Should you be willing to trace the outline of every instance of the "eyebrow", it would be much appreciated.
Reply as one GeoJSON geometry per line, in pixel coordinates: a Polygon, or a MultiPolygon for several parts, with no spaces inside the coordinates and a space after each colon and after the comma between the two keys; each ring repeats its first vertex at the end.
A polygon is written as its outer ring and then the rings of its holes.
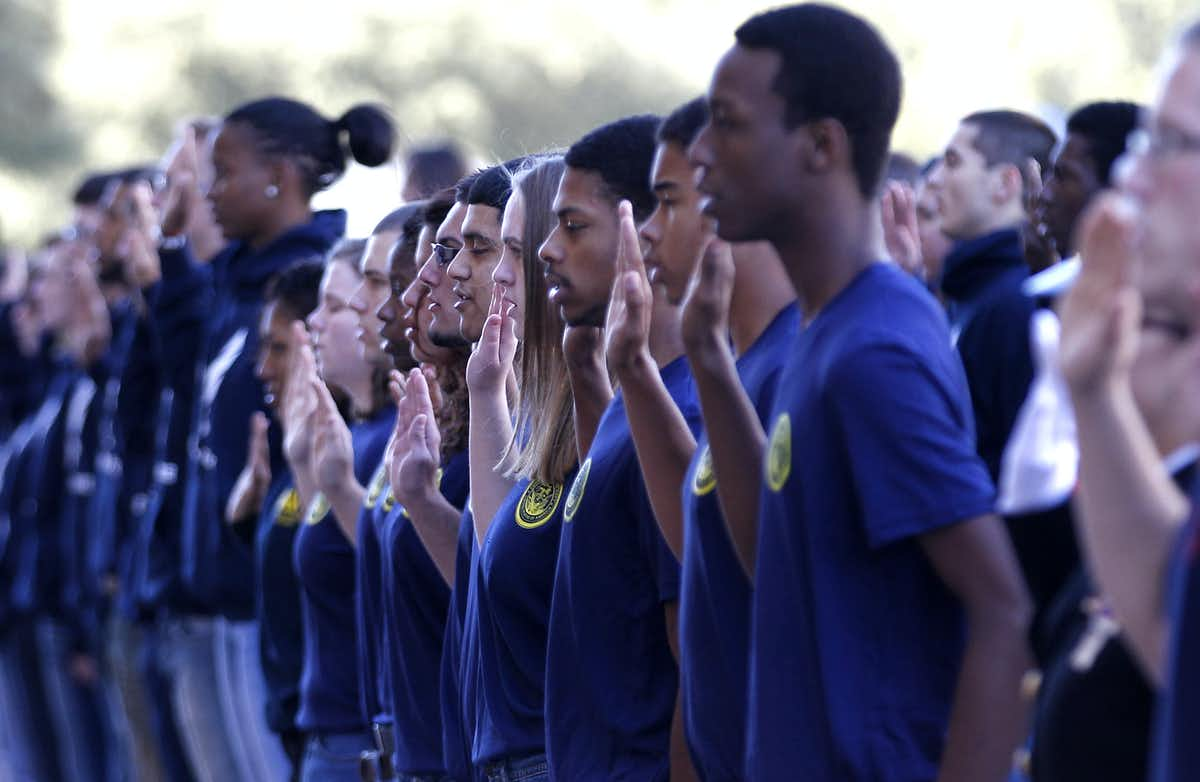
{"type": "Polygon", "coordinates": [[[434,243],[449,246],[453,244],[461,244],[462,240],[460,236],[452,234],[448,234],[443,236],[441,235],[437,236],[434,243]]]}
{"type": "Polygon", "coordinates": [[[652,188],[653,192],[657,193],[665,191],[678,189],[681,186],[677,182],[670,180],[662,180],[653,184],[652,188]]]}
{"type": "Polygon", "coordinates": [[[478,231],[463,232],[463,241],[474,240],[482,240],[492,242],[493,240],[488,236],[478,231]]]}
{"type": "Polygon", "coordinates": [[[576,206],[570,205],[562,207],[556,211],[556,215],[559,219],[563,219],[574,213],[577,213],[581,215],[585,215],[585,211],[576,206]]]}

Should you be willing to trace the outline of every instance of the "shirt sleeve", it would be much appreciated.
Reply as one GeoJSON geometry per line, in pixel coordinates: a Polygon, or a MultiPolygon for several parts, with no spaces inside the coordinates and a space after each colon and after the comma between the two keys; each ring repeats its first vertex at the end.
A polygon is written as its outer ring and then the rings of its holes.
{"type": "Polygon", "coordinates": [[[829,370],[826,404],[843,435],[845,454],[869,545],[874,548],[993,512],[994,490],[987,471],[975,451],[969,396],[956,358],[946,345],[947,355],[929,355],[897,341],[875,341],[851,352],[829,370]]]}

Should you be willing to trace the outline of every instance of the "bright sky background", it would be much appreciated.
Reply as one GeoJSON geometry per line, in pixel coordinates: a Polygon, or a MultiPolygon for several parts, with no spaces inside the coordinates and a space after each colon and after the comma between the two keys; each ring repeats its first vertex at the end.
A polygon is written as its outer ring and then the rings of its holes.
{"type": "MultiPolygon", "coordinates": [[[[738,22],[773,3],[697,0],[514,0],[504,3],[457,0],[325,0],[204,0],[58,0],[62,48],[51,73],[62,97],[87,118],[86,164],[98,167],[157,157],[134,121],[175,88],[189,46],[196,42],[240,52],[287,53],[297,71],[286,75],[302,84],[333,55],[371,47],[364,20],[380,17],[404,21],[402,40],[382,42],[389,58],[419,60],[430,43],[452,34],[449,20],[466,18],[488,25],[493,40],[535,52],[558,73],[582,72],[596,43],[615,39],[653,64],[645,79],[671,78],[699,94],[738,22]]],[[[973,110],[1004,106],[1032,111],[1060,123],[1066,108],[1043,100],[1045,96],[1074,104],[1098,98],[1148,98],[1152,82],[1147,60],[1122,31],[1138,14],[1165,29],[1183,20],[1183,3],[1171,0],[849,0],[841,4],[870,18],[896,48],[905,67],[906,91],[894,147],[924,157],[936,151],[960,117],[973,110]]],[[[67,191],[76,174],[39,178],[0,170],[0,209],[7,232],[27,240],[67,217],[67,191]]],[[[355,171],[322,201],[352,204],[352,232],[360,232],[395,203],[402,173],[395,167],[381,171],[355,171]]],[[[333,115],[364,95],[349,82],[334,94],[298,95],[333,115]]],[[[469,115],[475,108],[468,92],[450,87],[439,94],[440,109],[469,115]]],[[[421,138],[437,132],[411,108],[399,121],[406,138],[421,138]]],[[[489,42],[473,40],[456,41],[464,57],[497,57],[489,42]]],[[[1153,54],[1165,40],[1140,44],[1153,54]]]]}

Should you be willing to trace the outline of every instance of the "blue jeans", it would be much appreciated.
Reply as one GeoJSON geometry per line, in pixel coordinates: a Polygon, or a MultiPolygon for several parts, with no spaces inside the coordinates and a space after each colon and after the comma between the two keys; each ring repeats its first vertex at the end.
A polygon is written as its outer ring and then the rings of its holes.
{"type": "Polygon", "coordinates": [[[301,778],[302,782],[360,782],[360,759],[362,752],[374,750],[374,739],[365,731],[352,733],[326,734],[314,734],[309,739],[301,778]]]}
{"type": "MultiPolygon", "coordinates": [[[[173,683],[164,662],[163,637],[165,631],[159,622],[155,622],[145,626],[137,664],[144,683],[152,731],[165,779],[171,782],[194,782],[195,778],[192,772],[177,721],[173,700],[173,683]]],[[[147,778],[142,777],[138,782],[147,782],[147,778]]]]}
{"type": "Polygon", "coordinates": [[[41,670],[42,661],[38,651],[32,621],[23,618],[9,627],[0,647],[0,658],[3,668],[2,694],[6,719],[8,759],[13,779],[17,782],[39,782],[43,780],[58,780],[63,776],[59,768],[59,752],[43,686],[41,670]]]}
{"type": "Polygon", "coordinates": [[[214,620],[206,617],[172,617],[164,622],[162,637],[162,660],[165,677],[172,685],[171,701],[175,712],[175,720],[196,782],[235,782],[240,779],[225,725],[225,717],[221,707],[214,651],[214,620]]]}
{"type": "Polygon", "coordinates": [[[502,760],[483,764],[482,775],[484,782],[550,782],[547,759],[544,753],[523,758],[502,760]]]}
{"type": "Polygon", "coordinates": [[[226,725],[237,727],[229,733],[236,763],[245,782],[284,782],[290,778],[290,766],[278,735],[271,731],[266,721],[266,686],[260,659],[258,625],[253,621],[236,622],[218,618],[215,625],[215,654],[218,677],[218,689],[226,725]]]}
{"type": "Polygon", "coordinates": [[[64,624],[44,617],[36,622],[35,629],[44,687],[55,732],[60,744],[58,750],[64,779],[70,782],[98,782],[102,780],[119,780],[121,776],[117,738],[113,734],[103,691],[99,683],[80,684],[69,674],[72,636],[64,624]]]}

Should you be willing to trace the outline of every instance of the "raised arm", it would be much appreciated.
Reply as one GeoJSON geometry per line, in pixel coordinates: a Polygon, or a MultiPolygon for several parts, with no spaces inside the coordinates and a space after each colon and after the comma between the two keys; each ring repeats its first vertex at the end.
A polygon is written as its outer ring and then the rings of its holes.
{"type": "Polygon", "coordinates": [[[715,239],[709,245],[693,280],[684,309],[683,333],[687,357],[693,373],[711,453],[719,503],[740,563],[747,574],[753,579],[757,554],[758,510],[766,437],[757,412],[741,384],[729,340],[729,314],[734,274],[733,260],[728,244],[715,239]]]}
{"type": "Polygon", "coordinates": [[[1106,196],[1086,218],[1081,231],[1081,273],[1062,305],[1060,362],[1073,399],[1080,453],[1079,483],[1075,498],[1076,522],[1090,567],[1141,663],[1157,683],[1163,681],[1168,630],[1164,590],[1172,549],[1190,506],[1163,466],[1146,425],[1137,408],[1129,379],[1136,347],[1142,301],[1132,283],[1134,255],[1131,244],[1131,217],[1119,197],[1106,196]]]}
{"type": "Polygon", "coordinates": [[[618,258],[618,273],[614,281],[606,329],[608,361],[619,381],[640,467],[654,513],[664,537],[676,558],[682,559],[684,538],[682,517],[681,488],[697,444],[684,416],[671,397],[661,378],[658,366],[650,351],[651,314],[653,294],[646,272],[629,202],[622,202],[619,209],[621,231],[618,258]]]}
{"type": "Polygon", "coordinates": [[[512,375],[517,343],[514,318],[510,307],[504,305],[504,288],[497,284],[493,290],[489,314],[484,326],[482,336],[468,361],[466,374],[470,397],[469,456],[471,496],[470,501],[477,539],[482,544],[493,517],[516,482],[505,475],[508,465],[500,463],[513,433],[506,386],[512,375]]]}

